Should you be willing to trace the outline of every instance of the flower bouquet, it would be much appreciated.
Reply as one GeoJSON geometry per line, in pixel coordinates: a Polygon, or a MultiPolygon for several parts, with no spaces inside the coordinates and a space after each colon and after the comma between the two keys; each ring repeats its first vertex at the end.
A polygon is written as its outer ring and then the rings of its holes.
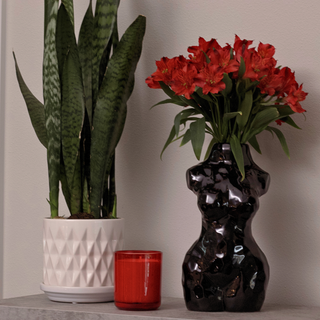
{"type": "Polygon", "coordinates": [[[295,80],[295,74],[287,67],[276,66],[277,62],[274,58],[275,49],[272,45],[260,43],[257,49],[249,46],[254,42],[250,40],[241,40],[236,34],[233,48],[228,44],[223,47],[214,39],[207,41],[200,37],[198,46],[192,46],[188,48],[188,58],[181,56],[171,58],[163,57],[160,61],[156,61],[157,70],[145,80],[150,88],[161,89],[170,97],[154,105],[173,103],[185,108],[175,116],[173,127],[162,151],[161,155],[170,143],[182,138],[180,147],[191,141],[195,155],[199,161],[205,138],[205,133],[209,133],[212,137],[205,157],[209,156],[212,146],[216,143],[229,143],[239,169],[243,179],[245,174],[241,144],[249,142],[256,151],[261,153],[256,136],[262,131],[266,130],[277,136],[285,153],[289,158],[289,150],[283,133],[277,128],[269,125],[275,121],[278,125],[286,123],[296,128],[300,129],[291,117],[295,113],[301,113],[306,112],[299,103],[305,99],[307,94],[295,80]]]}

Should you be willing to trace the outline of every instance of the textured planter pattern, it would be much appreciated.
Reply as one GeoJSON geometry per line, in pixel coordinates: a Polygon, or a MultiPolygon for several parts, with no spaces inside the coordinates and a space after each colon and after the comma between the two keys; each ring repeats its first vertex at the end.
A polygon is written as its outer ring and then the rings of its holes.
{"type": "Polygon", "coordinates": [[[43,231],[43,241],[44,259],[43,278],[44,284],[50,286],[81,287],[105,287],[114,285],[114,252],[123,249],[124,238],[123,237],[123,219],[107,220],[75,220],[45,219],[43,231]]]}

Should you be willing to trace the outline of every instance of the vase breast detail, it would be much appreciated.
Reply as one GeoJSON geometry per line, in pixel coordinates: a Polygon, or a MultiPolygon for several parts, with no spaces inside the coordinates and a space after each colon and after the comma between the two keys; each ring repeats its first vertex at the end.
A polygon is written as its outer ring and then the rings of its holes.
{"type": "Polygon", "coordinates": [[[254,240],[251,230],[251,222],[259,207],[259,197],[267,192],[270,180],[269,174],[258,167],[253,161],[248,145],[242,145],[245,169],[245,179],[241,182],[241,175],[233,156],[229,144],[215,144],[207,160],[187,170],[187,186],[198,196],[198,206],[202,215],[202,230],[199,238],[187,252],[183,264],[183,275],[182,280],[186,305],[189,310],[200,311],[242,311],[247,312],[260,310],[264,301],[269,277],[269,267],[265,256],[254,240]]]}

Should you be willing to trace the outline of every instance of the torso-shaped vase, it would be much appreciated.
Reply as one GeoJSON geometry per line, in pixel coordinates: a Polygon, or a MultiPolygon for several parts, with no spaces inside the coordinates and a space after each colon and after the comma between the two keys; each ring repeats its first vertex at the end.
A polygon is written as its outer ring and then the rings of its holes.
{"type": "Polygon", "coordinates": [[[187,186],[198,196],[198,206],[202,214],[202,229],[200,237],[187,252],[183,265],[183,286],[186,305],[189,310],[200,311],[226,311],[241,312],[260,311],[264,300],[269,277],[269,267],[265,256],[256,243],[251,233],[251,222],[259,206],[259,197],[267,192],[270,180],[269,175],[253,162],[248,145],[242,145],[245,169],[245,179],[241,182],[241,175],[233,156],[229,144],[215,144],[210,155],[207,160],[187,170],[187,186]]]}

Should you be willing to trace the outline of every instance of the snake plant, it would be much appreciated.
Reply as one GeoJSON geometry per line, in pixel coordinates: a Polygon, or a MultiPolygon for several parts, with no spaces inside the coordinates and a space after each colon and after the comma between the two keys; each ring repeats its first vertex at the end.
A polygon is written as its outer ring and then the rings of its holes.
{"type": "Polygon", "coordinates": [[[28,110],[36,135],[47,151],[47,158],[49,181],[49,201],[52,218],[59,217],[59,183],[72,217],[83,213],[99,218],[116,218],[115,165],[115,149],[123,131],[127,110],[127,102],[133,90],[135,69],[141,54],[143,37],[145,32],[146,20],[144,16],[138,16],[119,40],[117,28],[117,12],[120,0],[97,0],[94,14],[91,0],[82,23],[77,41],[74,29],[74,19],[73,0],[45,0],[43,76],[43,93],[44,103],[40,102],[29,90],[22,77],[14,54],[18,82],[28,110]]]}

